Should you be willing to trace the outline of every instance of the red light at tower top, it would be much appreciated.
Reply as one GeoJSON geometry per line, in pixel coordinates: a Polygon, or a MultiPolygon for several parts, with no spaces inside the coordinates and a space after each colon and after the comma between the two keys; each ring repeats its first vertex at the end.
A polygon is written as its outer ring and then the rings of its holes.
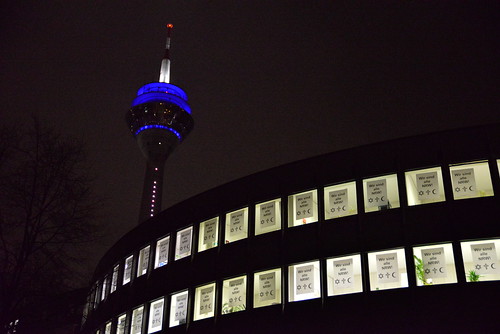
{"type": "Polygon", "coordinates": [[[173,29],[173,24],[169,23],[168,25],[167,23],[167,28],[171,29],[172,27],[173,29]]]}

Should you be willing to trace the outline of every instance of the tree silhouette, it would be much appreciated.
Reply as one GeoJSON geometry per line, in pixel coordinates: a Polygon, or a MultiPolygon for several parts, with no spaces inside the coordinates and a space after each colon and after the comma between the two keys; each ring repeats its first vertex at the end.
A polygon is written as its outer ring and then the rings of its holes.
{"type": "Polygon", "coordinates": [[[89,170],[86,165],[86,157],[82,143],[41,125],[39,120],[34,117],[31,128],[22,131],[6,128],[2,129],[0,136],[0,332],[8,332],[7,327],[14,320],[33,322],[47,298],[68,290],[79,269],[76,254],[81,253],[82,246],[96,237],[96,215],[100,203],[91,192],[89,170]]]}

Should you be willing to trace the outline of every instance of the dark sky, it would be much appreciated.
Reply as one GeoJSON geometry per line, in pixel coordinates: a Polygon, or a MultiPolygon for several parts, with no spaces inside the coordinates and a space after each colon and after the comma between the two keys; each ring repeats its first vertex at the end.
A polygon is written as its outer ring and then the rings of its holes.
{"type": "Polygon", "coordinates": [[[138,0],[2,1],[0,28],[1,121],[10,124],[27,122],[33,112],[66,133],[86,140],[96,180],[96,192],[106,198],[103,221],[109,234],[96,251],[94,262],[122,235],[137,224],[145,162],[124,121],[124,116],[138,89],[144,84],[157,80],[165,39],[165,23],[174,23],[172,46],[172,81],[187,91],[196,126],[187,139],[167,161],[164,208],[196,194],[240,177],[278,165],[332,151],[404,136],[499,121],[498,86],[499,1],[283,1],[233,0],[195,1],[138,0]]]}

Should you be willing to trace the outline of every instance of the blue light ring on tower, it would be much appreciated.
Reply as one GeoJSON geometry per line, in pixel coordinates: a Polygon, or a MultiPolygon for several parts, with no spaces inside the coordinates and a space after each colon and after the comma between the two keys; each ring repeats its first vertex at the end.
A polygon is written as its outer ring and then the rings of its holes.
{"type": "Polygon", "coordinates": [[[182,137],[181,137],[180,133],[173,129],[163,125],[153,124],[151,125],[146,125],[138,129],[134,134],[136,136],[141,132],[145,130],[156,128],[157,129],[163,129],[171,132],[180,140],[178,141],[182,141],[182,137]]]}
{"type": "Polygon", "coordinates": [[[157,82],[153,82],[155,83],[150,83],[145,85],[138,90],[137,95],[138,96],[145,94],[157,92],[169,94],[177,96],[186,101],[188,100],[187,94],[179,87],[169,83],[157,82]]]}
{"type": "Polygon", "coordinates": [[[132,103],[132,108],[141,104],[155,102],[166,102],[174,104],[178,106],[188,113],[191,114],[191,109],[186,101],[174,95],[164,93],[156,92],[154,93],[147,93],[139,96],[134,99],[132,103]]]}

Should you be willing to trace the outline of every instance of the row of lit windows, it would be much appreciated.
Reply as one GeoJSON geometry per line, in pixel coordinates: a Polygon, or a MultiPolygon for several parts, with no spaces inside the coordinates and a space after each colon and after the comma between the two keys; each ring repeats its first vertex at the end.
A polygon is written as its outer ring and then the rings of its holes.
{"type": "MultiPolygon", "coordinates": [[[[115,329],[112,320],[104,325],[104,334],[116,333],[121,334],[132,334],[153,333],[168,327],[172,327],[184,324],[188,321],[188,316],[194,321],[214,317],[216,310],[223,315],[247,310],[249,298],[254,302],[251,307],[258,308],[282,303],[284,295],[282,287],[287,286],[288,302],[294,302],[322,297],[322,281],[326,279],[326,296],[335,296],[363,292],[363,276],[362,261],[368,261],[368,272],[363,274],[368,279],[370,291],[409,287],[405,251],[404,247],[382,251],[370,252],[364,257],[360,254],[329,258],[324,261],[317,260],[289,265],[287,276],[282,278],[282,267],[256,272],[252,276],[242,275],[226,279],[221,282],[211,282],[194,288],[194,290],[185,289],[164,297],[156,299],[145,305],[140,305],[132,310],[117,317],[115,329]],[[220,303],[217,299],[217,293],[222,294],[220,303]],[[321,271],[326,271],[326,277],[321,276],[321,271]],[[192,313],[187,312],[192,308],[192,313]]],[[[414,260],[415,280],[418,286],[458,283],[452,244],[447,243],[412,247],[412,253],[414,260]]],[[[460,243],[466,282],[500,280],[500,239],[465,241],[460,243]]]]}
{"type": "MultiPolygon", "coordinates": [[[[458,164],[449,166],[454,199],[458,200],[468,198],[494,196],[489,167],[486,161],[458,164]]],[[[444,201],[445,196],[441,166],[405,172],[407,197],[409,206],[444,201]]],[[[369,212],[400,207],[397,174],[391,174],[362,180],[365,212],[369,212]]],[[[357,214],[358,210],[355,181],[324,187],[324,219],[332,219],[357,214]]],[[[288,196],[288,227],[312,223],[318,221],[318,190],[311,190],[288,196]]],[[[255,204],[255,236],[282,229],[281,199],[255,204]]],[[[231,243],[248,237],[249,208],[245,207],[225,214],[225,224],[224,243],[231,243]]],[[[200,223],[198,234],[198,253],[219,245],[219,216],[200,223]]],[[[174,261],[191,256],[193,248],[193,225],[176,232],[174,261]]],[[[110,277],[106,277],[96,289],[101,290],[101,295],[95,294],[95,304],[106,298],[107,294],[117,290],[120,264],[116,264],[110,277]]],[[[168,235],[156,242],[154,268],[162,267],[169,262],[170,236],[168,235]]],[[[149,268],[150,246],[148,245],[139,251],[136,270],[137,277],[146,274],[149,268]]],[[[131,282],[134,263],[134,254],[125,258],[122,286],[131,282]]],[[[500,166],[500,160],[496,161],[500,166]]]]}

